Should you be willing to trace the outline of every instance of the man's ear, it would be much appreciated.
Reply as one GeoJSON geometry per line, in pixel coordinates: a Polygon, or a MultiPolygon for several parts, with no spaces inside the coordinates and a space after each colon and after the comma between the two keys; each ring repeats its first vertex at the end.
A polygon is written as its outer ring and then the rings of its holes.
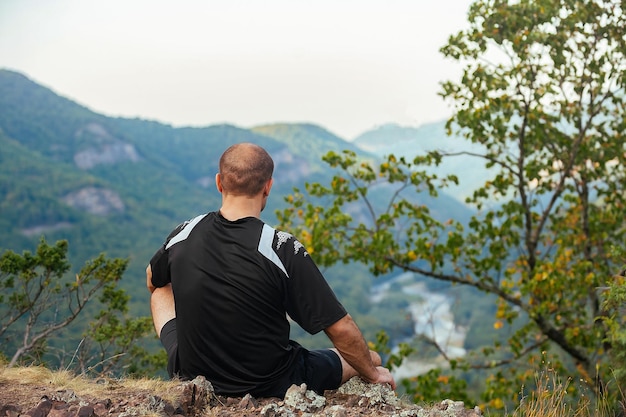
{"type": "Polygon", "coordinates": [[[218,172],[215,177],[215,180],[216,186],[219,192],[221,193],[223,192],[223,188],[220,174],[218,172]]]}
{"type": "Polygon", "coordinates": [[[263,196],[265,197],[269,196],[273,183],[273,178],[270,178],[270,179],[266,184],[263,190],[263,196]]]}

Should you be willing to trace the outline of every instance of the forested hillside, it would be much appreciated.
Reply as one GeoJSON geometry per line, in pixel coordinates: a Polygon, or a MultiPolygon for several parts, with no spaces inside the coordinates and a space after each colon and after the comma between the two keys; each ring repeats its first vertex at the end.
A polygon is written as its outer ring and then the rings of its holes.
{"type": "MultiPolygon", "coordinates": [[[[144,274],[145,266],[154,251],[173,227],[182,221],[218,207],[220,195],[213,186],[219,155],[231,144],[244,141],[257,143],[269,151],[276,163],[274,189],[263,218],[270,224],[276,224],[274,211],[283,206],[283,197],[291,193],[294,187],[303,189],[306,182],[328,182],[334,172],[321,158],[328,151],[354,150],[362,159],[375,160],[376,156],[369,154],[318,126],[307,124],[274,124],[245,129],[229,125],[208,126],[201,128],[177,128],[154,121],[105,117],[69,100],[15,72],[0,69],[0,231],[0,250],[34,250],[42,235],[50,244],[62,238],[69,240],[69,257],[76,270],[87,260],[103,252],[110,257],[129,258],[130,262],[121,284],[131,297],[130,304],[135,315],[149,315],[144,274]]],[[[330,282],[344,302],[360,320],[370,337],[378,330],[399,319],[410,329],[402,311],[386,310],[374,314],[369,299],[372,277],[363,266],[339,266],[326,271],[330,282]]],[[[451,217],[467,219],[469,211],[454,199],[444,196],[438,199],[423,200],[444,220],[451,217]]]]}

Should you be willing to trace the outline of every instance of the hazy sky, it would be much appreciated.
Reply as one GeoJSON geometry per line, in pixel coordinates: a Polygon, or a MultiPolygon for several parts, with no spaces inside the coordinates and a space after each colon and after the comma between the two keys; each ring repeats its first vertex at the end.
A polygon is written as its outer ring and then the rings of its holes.
{"type": "Polygon", "coordinates": [[[440,81],[460,77],[460,67],[437,52],[449,36],[465,26],[470,0],[154,0],[0,0],[0,67],[18,71],[60,94],[105,115],[145,118],[179,126],[202,126],[225,122],[244,127],[276,122],[313,122],[348,140],[378,125],[391,122],[412,126],[443,119],[449,115],[448,107],[438,95],[440,81]]]}

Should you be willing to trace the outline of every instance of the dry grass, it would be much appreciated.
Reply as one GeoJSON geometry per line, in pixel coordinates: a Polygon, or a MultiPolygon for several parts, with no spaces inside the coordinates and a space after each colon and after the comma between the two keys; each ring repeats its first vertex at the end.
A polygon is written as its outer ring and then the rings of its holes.
{"type": "Polygon", "coordinates": [[[614,417],[618,416],[615,406],[606,399],[582,394],[577,401],[572,401],[568,394],[570,387],[570,381],[562,382],[553,372],[545,371],[536,380],[536,389],[522,400],[520,405],[510,417],[614,417]]]}
{"type": "Polygon", "coordinates": [[[180,382],[146,378],[136,379],[132,378],[114,379],[99,378],[95,379],[75,375],[70,372],[61,370],[55,371],[39,366],[17,367],[7,367],[0,364],[0,385],[7,387],[19,387],[23,390],[27,390],[27,387],[43,387],[50,388],[56,391],[64,391],[71,390],[81,397],[108,398],[118,395],[123,396],[129,393],[140,393],[144,392],[157,393],[162,399],[172,402],[176,401],[180,391],[175,389],[180,382]]]}

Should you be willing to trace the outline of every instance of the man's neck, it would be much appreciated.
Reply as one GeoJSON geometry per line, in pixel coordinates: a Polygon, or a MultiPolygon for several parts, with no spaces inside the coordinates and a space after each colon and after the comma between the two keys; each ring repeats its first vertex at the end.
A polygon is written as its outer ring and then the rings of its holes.
{"type": "Polygon", "coordinates": [[[230,196],[227,198],[223,198],[220,212],[223,217],[230,221],[234,221],[248,217],[253,217],[260,218],[262,206],[262,202],[260,202],[258,198],[250,198],[242,196],[238,196],[234,197],[230,196]]]}

